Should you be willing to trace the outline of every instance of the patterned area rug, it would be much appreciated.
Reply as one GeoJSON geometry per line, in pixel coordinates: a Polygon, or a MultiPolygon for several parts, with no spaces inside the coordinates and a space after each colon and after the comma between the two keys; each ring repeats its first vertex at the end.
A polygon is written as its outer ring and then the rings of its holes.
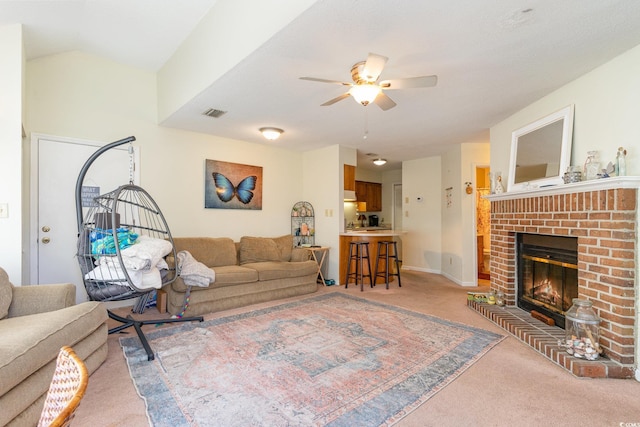
{"type": "Polygon", "coordinates": [[[157,330],[147,335],[157,358],[150,363],[137,337],[122,338],[121,343],[137,390],[146,402],[149,417],[153,426],[373,426],[394,424],[453,380],[504,337],[490,332],[399,308],[339,293],[330,293],[276,306],[198,323],[157,330]]]}

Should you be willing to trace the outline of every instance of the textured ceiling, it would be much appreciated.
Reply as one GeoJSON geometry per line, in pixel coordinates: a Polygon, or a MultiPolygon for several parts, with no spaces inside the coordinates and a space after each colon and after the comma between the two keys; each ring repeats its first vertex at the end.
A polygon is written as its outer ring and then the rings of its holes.
{"type": "MultiPolygon", "coordinates": [[[[405,160],[440,154],[462,142],[487,142],[489,128],[532,102],[640,43],[640,3],[636,0],[565,0],[561,2],[510,0],[476,1],[322,0],[312,6],[168,118],[163,125],[297,150],[307,150],[338,144],[359,149],[359,166],[370,166],[369,152],[391,160],[385,168],[396,167],[405,160]],[[324,108],[320,104],[343,93],[346,87],[300,80],[301,75],[349,82],[351,65],[366,58],[370,51],[390,58],[380,78],[388,79],[438,74],[437,87],[386,91],[398,106],[384,112],[374,105],[363,107],[349,98],[324,108]],[[256,130],[264,125],[284,128],[285,134],[276,142],[266,142],[256,130]],[[216,120],[201,115],[209,107],[229,112],[216,120]]],[[[30,58],[68,50],[80,50],[146,69],[158,70],[216,1],[212,0],[97,0],[73,1],[0,1],[0,23],[21,22],[25,24],[25,47],[30,58]]]]}

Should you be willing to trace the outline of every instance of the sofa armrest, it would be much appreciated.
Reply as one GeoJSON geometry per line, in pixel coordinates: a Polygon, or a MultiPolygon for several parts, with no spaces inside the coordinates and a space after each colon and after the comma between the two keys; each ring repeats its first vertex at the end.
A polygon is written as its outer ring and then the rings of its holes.
{"type": "Polygon", "coordinates": [[[293,248],[290,260],[292,262],[300,262],[307,261],[311,259],[311,251],[305,248],[299,248],[295,247],[297,248],[293,248]]]}
{"type": "Polygon", "coordinates": [[[17,286],[13,287],[13,295],[11,304],[9,310],[8,317],[15,317],[52,311],[75,305],[76,293],[76,287],[72,284],[54,284],[50,285],[39,285],[17,286]]]}

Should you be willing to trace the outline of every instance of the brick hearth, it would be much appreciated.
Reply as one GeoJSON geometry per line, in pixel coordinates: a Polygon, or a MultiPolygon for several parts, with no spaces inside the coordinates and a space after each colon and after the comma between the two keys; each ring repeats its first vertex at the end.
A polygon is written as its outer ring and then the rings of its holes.
{"type": "Polygon", "coordinates": [[[578,377],[603,378],[632,378],[634,374],[633,368],[606,358],[601,358],[595,361],[589,361],[573,357],[558,347],[558,340],[565,340],[565,331],[558,327],[548,325],[531,317],[530,313],[514,306],[506,307],[499,307],[473,301],[467,301],[468,306],[487,318],[513,335],[521,341],[533,348],[553,362],[568,370],[578,377]]]}
{"type": "MultiPolygon", "coordinates": [[[[563,185],[547,189],[488,196],[491,202],[491,289],[505,292],[508,306],[516,306],[516,233],[525,233],[578,237],[578,297],[591,300],[594,308],[601,319],[600,332],[600,344],[605,352],[605,359],[601,359],[600,365],[608,359],[619,367],[613,370],[602,368],[595,369],[599,377],[602,370],[608,371],[607,376],[620,377],[632,377],[635,363],[636,347],[635,327],[637,320],[635,304],[636,291],[637,203],[637,180],[625,178],[610,179],[563,185]]],[[[549,348],[540,341],[534,348],[577,375],[590,369],[573,367],[591,362],[574,363],[574,359],[549,348]]],[[[491,309],[486,315],[496,316],[491,309]]],[[[528,336],[522,341],[527,342],[533,339],[528,336]]],[[[552,343],[557,347],[557,338],[552,343]]]]}

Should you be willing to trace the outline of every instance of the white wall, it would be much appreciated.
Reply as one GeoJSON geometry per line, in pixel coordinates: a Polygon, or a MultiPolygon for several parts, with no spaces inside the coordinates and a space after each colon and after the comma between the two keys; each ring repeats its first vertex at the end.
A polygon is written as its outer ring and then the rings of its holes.
{"type": "Polygon", "coordinates": [[[491,171],[501,171],[503,175],[503,182],[508,182],[511,135],[513,131],[562,108],[570,104],[575,104],[572,158],[572,165],[583,165],[589,150],[600,150],[600,159],[606,163],[615,159],[617,147],[622,146],[627,149],[627,175],[640,175],[640,128],[637,124],[640,114],[640,45],[632,49],[546,96],[509,117],[491,128],[491,171]]]}
{"type": "Polygon", "coordinates": [[[460,285],[462,278],[462,267],[463,263],[462,254],[462,249],[464,237],[464,231],[462,225],[462,190],[460,185],[461,169],[461,146],[457,145],[455,148],[447,152],[442,155],[442,194],[441,198],[442,202],[439,206],[442,213],[442,274],[460,285]],[[447,192],[450,196],[449,203],[447,203],[447,192]]]}
{"type": "Polygon", "coordinates": [[[408,232],[402,237],[402,248],[403,268],[429,272],[440,273],[442,268],[442,255],[441,210],[440,205],[444,196],[441,173],[441,157],[431,157],[403,162],[402,171],[403,195],[403,210],[406,214],[403,218],[403,229],[408,232]],[[417,201],[418,196],[422,198],[422,202],[417,201]]]}
{"type": "Polygon", "coordinates": [[[276,236],[290,233],[290,208],[303,197],[302,169],[303,157],[301,153],[275,148],[267,143],[257,144],[162,127],[156,125],[156,79],[154,74],[117,64],[97,57],[71,52],[30,61],[27,65],[29,132],[109,142],[131,135],[137,136],[134,145],[141,147],[141,186],[149,192],[162,210],[174,236],[227,236],[238,240],[242,235],[276,236]],[[263,207],[261,211],[246,210],[204,209],[204,164],[207,159],[263,166],[263,207]]]}
{"type": "Polygon", "coordinates": [[[340,158],[340,148],[338,144],[320,149],[303,153],[303,178],[304,186],[303,195],[304,199],[313,205],[315,212],[315,244],[331,248],[326,256],[325,261],[327,272],[325,279],[334,279],[338,284],[339,260],[339,231],[343,216],[341,208],[343,203],[343,183],[341,171],[343,167],[340,158]]]}
{"type": "Polygon", "coordinates": [[[7,273],[11,281],[16,285],[21,285],[23,273],[22,268],[23,246],[22,226],[24,213],[22,202],[21,185],[23,173],[22,164],[22,139],[23,83],[24,58],[22,44],[22,25],[14,25],[0,26],[0,84],[0,153],[0,203],[6,204],[8,208],[8,218],[0,218],[0,265],[7,273]]]}

